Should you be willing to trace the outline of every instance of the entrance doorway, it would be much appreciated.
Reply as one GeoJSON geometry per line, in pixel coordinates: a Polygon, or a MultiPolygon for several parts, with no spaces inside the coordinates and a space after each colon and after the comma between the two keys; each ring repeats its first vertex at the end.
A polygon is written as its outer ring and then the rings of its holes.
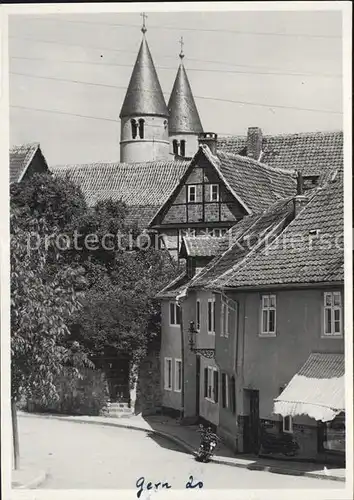
{"type": "Polygon", "coordinates": [[[244,423],[244,451],[247,453],[253,453],[258,454],[259,450],[259,390],[244,389],[245,401],[245,408],[248,413],[244,423]]]}
{"type": "Polygon", "coordinates": [[[114,357],[106,359],[107,366],[106,373],[108,384],[109,391],[109,395],[111,402],[120,402],[129,403],[130,399],[129,382],[129,359],[119,358],[114,357]]]}

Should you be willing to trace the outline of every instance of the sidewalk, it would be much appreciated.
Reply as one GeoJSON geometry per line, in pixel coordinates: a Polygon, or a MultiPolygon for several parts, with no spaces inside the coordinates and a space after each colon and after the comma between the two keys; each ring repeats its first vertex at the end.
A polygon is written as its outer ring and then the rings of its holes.
{"type": "Polygon", "coordinates": [[[12,470],[11,485],[12,488],[21,489],[34,489],[41,485],[45,481],[46,477],[45,471],[37,470],[33,468],[26,467],[19,470],[12,470]]]}
{"type": "MultiPolygon", "coordinates": [[[[175,442],[192,454],[198,449],[200,438],[198,431],[197,433],[198,426],[186,426],[180,425],[179,421],[165,416],[149,416],[144,418],[140,415],[135,416],[117,418],[84,416],[68,416],[33,414],[19,412],[19,415],[30,418],[32,415],[41,418],[51,418],[82,423],[86,423],[133,429],[143,431],[152,432],[175,442]]],[[[345,481],[345,468],[327,468],[317,464],[302,462],[274,460],[242,455],[236,456],[231,450],[221,443],[217,447],[214,457],[210,460],[215,463],[236,467],[247,468],[251,470],[260,470],[274,473],[308,477],[328,480],[345,481]]]]}

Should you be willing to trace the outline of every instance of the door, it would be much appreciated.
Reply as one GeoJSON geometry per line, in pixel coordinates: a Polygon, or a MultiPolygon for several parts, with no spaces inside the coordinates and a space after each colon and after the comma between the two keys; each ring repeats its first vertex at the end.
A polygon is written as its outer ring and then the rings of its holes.
{"type": "Polygon", "coordinates": [[[197,356],[196,359],[196,415],[199,416],[200,410],[200,356],[197,356]]]}
{"type": "Polygon", "coordinates": [[[107,380],[108,378],[109,393],[111,402],[124,402],[128,403],[130,398],[129,383],[129,360],[127,359],[112,358],[107,360],[108,361],[107,380]]]}
{"type": "Polygon", "coordinates": [[[248,417],[245,422],[244,434],[245,452],[258,454],[259,450],[259,390],[245,390],[246,401],[248,404],[249,409],[249,413],[248,417]]]}

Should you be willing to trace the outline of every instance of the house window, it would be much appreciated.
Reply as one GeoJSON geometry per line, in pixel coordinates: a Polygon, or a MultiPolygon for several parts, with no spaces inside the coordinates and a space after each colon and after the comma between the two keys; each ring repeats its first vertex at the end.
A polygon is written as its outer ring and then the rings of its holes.
{"type": "Polygon", "coordinates": [[[210,200],[213,201],[219,201],[219,185],[217,184],[211,184],[210,187],[210,200]]]}
{"type": "Polygon", "coordinates": [[[139,135],[140,139],[144,139],[144,123],[145,123],[144,119],[139,119],[139,135]]]}
{"type": "Polygon", "coordinates": [[[211,334],[215,334],[215,298],[211,299],[208,299],[208,333],[211,334]]]}
{"type": "Polygon", "coordinates": [[[170,358],[165,358],[164,375],[164,386],[165,390],[172,390],[172,359],[170,358]]]}
{"type": "Polygon", "coordinates": [[[195,264],[194,259],[190,258],[187,258],[187,273],[188,277],[192,277],[194,274],[195,264]]]}
{"type": "Polygon", "coordinates": [[[276,295],[262,295],[262,304],[261,327],[261,335],[268,336],[276,336],[276,295]]]}
{"type": "Polygon", "coordinates": [[[221,322],[220,335],[226,338],[232,333],[233,325],[235,325],[235,321],[236,303],[230,299],[223,298],[221,306],[221,322]]]}
{"type": "Polygon", "coordinates": [[[218,403],[219,393],[219,376],[218,369],[210,366],[204,369],[204,397],[214,403],[218,403]]]}
{"type": "Polygon", "coordinates": [[[233,414],[236,414],[236,383],[235,378],[236,377],[232,376],[230,382],[230,404],[231,410],[233,414]]]}
{"type": "Polygon", "coordinates": [[[188,202],[192,203],[196,202],[196,186],[194,185],[189,185],[187,186],[188,192],[188,202]]]}
{"type": "Polygon", "coordinates": [[[324,295],[324,336],[342,336],[342,315],[341,292],[326,292],[324,295]]]}
{"type": "Polygon", "coordinates": [[[293,433],[293,426],[292,417],[290,416],[285,416],[287,417],[283,417],[283,426],[282,424],[283,432],[286,433],[293,433]]]}
{"type": "Polygon", "coordinates": [[[199,331],[200,329],[200,321],[201,315],[200,317],[201,310],[201,306],[200,301],[201,300],[197,299],[196,304],[196,330],[199,331]]]}
{"type": "Polygon", "coordinates": [[[135,119],[132,119],[131,122],[132,137],[134,140],[137,136],[137,123],[135,119]]]}
{"type": "Polygon", "coordinates": [[[180,154],[183,158],[185,155],[185,142],[186,142],[185,140],[181,140],[180,143],[180,154]]]}
{"type": "Polygon", "coordinates": [[[178,142],[177,140],[173,140],[173,153],[174,155],[178,155],[178,142]]]}
{"type": "Polygon", "coordinates": [[[182,361],[179,359],[175,359],[175,389],[174,387],[175,392],[181,392],[182,386],[182,361]]]}
{"type": "Polygon", "coordinates": [[[180,306],[175,302],[170,302],[170,324],[171,326],[180,325],[180,306]]]}
{"type": "Polygon", "coordinates": [[[229,406],[229,391],[228,376],[226,373],[222,373],[222,407],[224,408],[228,408],[229,406]]]}

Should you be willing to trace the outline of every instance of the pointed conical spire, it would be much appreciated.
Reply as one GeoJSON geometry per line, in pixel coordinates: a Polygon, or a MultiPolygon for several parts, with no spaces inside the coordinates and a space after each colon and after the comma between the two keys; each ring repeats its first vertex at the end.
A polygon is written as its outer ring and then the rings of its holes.
{"type": "Polygon", "coordinates": [[[155,115],[168,117],[168,112],[166,104],[154,65],[150,51],[145,37],[146,29],[145,22],[142,27],[143,37],[127,91],[120,114],[120,118],[131,116],[144,115],[155,115]]]}
{"type": "Polygon", "coordinates": [[[170,114],[169,123],[169,134],[191,133],[198,134],[203,132],[202,125],[189,82],[186,71],[183,64],[184,53],[183,52],[183,39],[181,39],[181,51],[179,56],[181,60],[168,105],[168,110],[170,114]]]}

